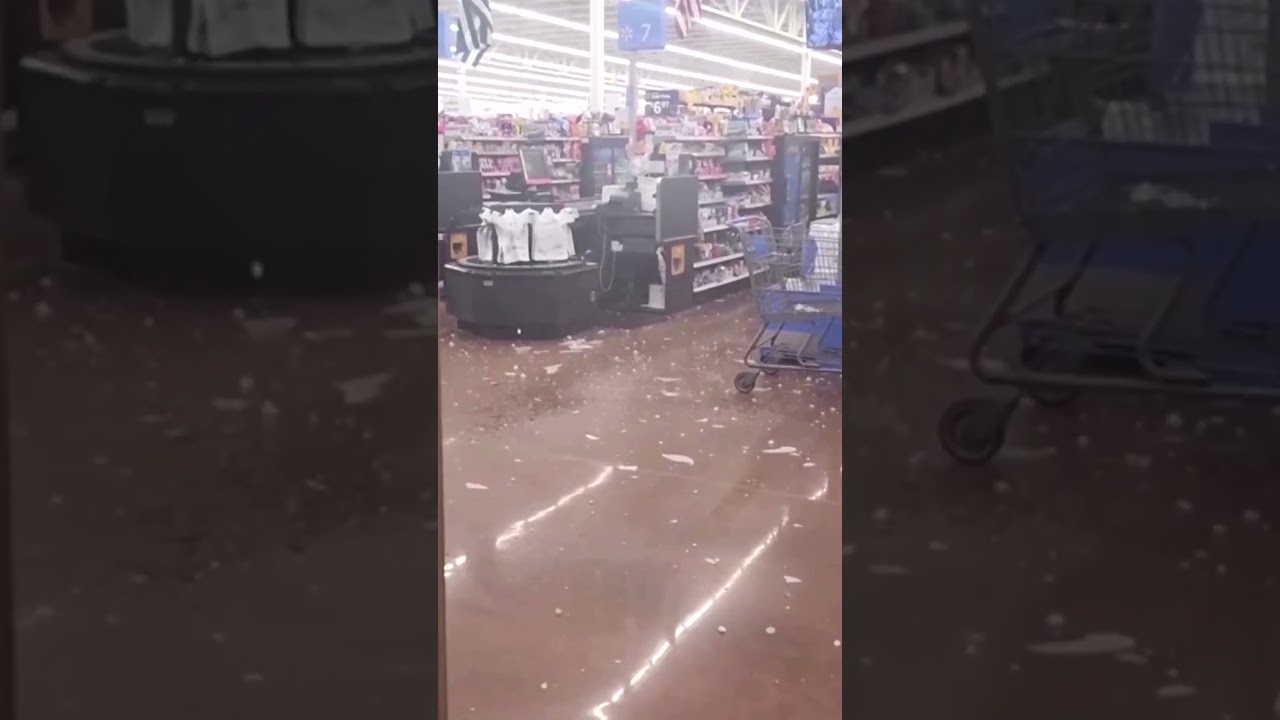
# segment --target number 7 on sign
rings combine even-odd
[[[665,0],[631,0],[618,4],[618,50],[625,51],[662,50],[666,44],[666,33]]]

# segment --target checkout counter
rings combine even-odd
[[[601,310],[670,313],[692,305],[692,272],[686,260],[692,257],[692,244],[698,241],[698,183],[695,177],[674,177],[657,180],[654,212],[644,212],[634,191],[608,202],[592,199],[552,202],[540,193],[538,178],[526,178],[523,184],[514,176],[507,186],[522,190],[524,198],[514,201],[482,198],[478,173],[441,173],[441,256],[443,287],[448,311],[455,316],[460,328],[480,335],[496,337],[559,338],[596,326]],[[571,226],[574,242],[573,255],[565,261],[498,263],[496,257],[479,257],[475,234],[494,230],[478,224],[478,205],[495,212],[574,208],[580,216]],[[468,186],[474,198],[444,197],[446,185]],[[468,208],[462,214],[446,212],[445,207]]]

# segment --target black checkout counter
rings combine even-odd
[[[573,225],[574,255],[567,261],[502,264],[477,256],[476,233],[491,231],[479,224],[474,200],[463,200],[456,191],[447,199],[445,186],[456,180],[478,191],[478,173],[441,173],[440,253],[447,310],[456,317],[460,328],[476,334],[495,337],[556,338],[583,331],[598,323],[600,310],[670,313],[692,305],[692,270],[685,258],[692,258],[692,244],[698,241],[698,183],[695,177],[674,177],[658,180],[656,213],[641,212],[635,196],[602,204],[598,199],[557,202],[483,202],[484,209],[513,211],[574,208],[580,215]],[[449,178],[445,175],[476,175],[476,179]],[[468,209],[449,214],[447,207]]]

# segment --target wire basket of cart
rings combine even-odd
[[[1013,389],[1010,394],[962,399],[946,409],[938,424],[939,440],[950,455],[966,464],[983,464],[1000,451],[1010,417],[1024,395],[1048,407],[1068,404],[1079,391],[1163,392],[1280,401],[1280,264],[1280,137],[1280,31],[1280,0],[1026,0],[1001,7],[982,1],[971,6],[975,48],[986,82],[992,122],[1029,251],[978,333],[969,354],[969,365],[979,380]],[[1014,87],[1003,79],[1028,72],[1039,79]],[[1007,360],[989,360],[992,346],[1014,348]],[[996,341],[1007,334],[1015,339],[1010,345]]]
[[[734,387],[742,393],[752,392],[761,372],[772,375],[785,370],[838,374],[842,372],[840,253],[840,225],[834,221],[775,228],[764,218],[751,218],[735,224],[750,276],[750,286],[762,325],[744,354],[743,363],[748,369],[735,376]]]

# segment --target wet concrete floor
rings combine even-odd
[[[445,461],[444,509],[450,718],[555,720],[575,717],[629,720],[704,718],[840,718],[842,658],[840,608],[841,401],[839,379],[788,375],[763,379],[753,396],[741,395],[730,385],[757,320],[746,293],[640,329],[592,331],[563,342],[486,341],[442,326],[441,361]]]
[[[1002,287],[1021,246],[988,153],[972,147],[898,168],[874,178],[861,212],[846,227],[847,309],[853,329],[845,359],[850,388],[844,420],[846,433],[844,632],[846,659],[845,710],[852,718],[970,720],[1259,720],[1280,714],[1280,569],[1280,486],[1275,481],[1280,455],[1273,440],[1280,416],[1267,406],[1118,395],[1083,396],[1070,410],[1021,409],[1012,422],[1007,451],[986,469],[955,468],[936,447],[933,426],[946,402],[983,391],[966,375],[961,360],[975,326]]]
[[[435,451],[435,302],[404,293],[322,300],[234,297],[160,297],[90,273],[59,266],[45,253],[39,225],[20,220],[18,241],[24,264],[9,271],[9,294],[1,297],[9,325],[10,430],[12,435],[20,720],[279,720],[283,718],[413,720],[435,716],[437,630],[429,599],[436,594]]]

